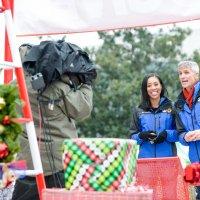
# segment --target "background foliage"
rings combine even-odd
[[[191,34],[191,30],[187,29],[182,29],[175,26],[167,31],[160,29],[156,34],[150,32],[147,28],[121,30],[108,32],[99,32],[99,37],[104,43],[98,48],[86,49],[89,53],[98,67],[98,77],[94,86],[94,107],[91,118],[78,124],[80,137],[107,137],[128,138],[131,113],[131,108],[134,106],[139,104],[140,98],[140,88],[141,82],[145,74],[152,72],[158,73],[161,77],[166,85],[168,92],[168,96],[174,101],[179,92],[180,87],[179,84],[177,72],[177,63],[184,59],[193,59],[200,64],[200,55],[198,50],[194,51],[193,55],[189,56],[182,52],[183,41]]]

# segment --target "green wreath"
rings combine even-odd
[[[17,87],[16,86],[11,84],[12,85],[0,85],[0,163],[7,163],[13,161],[17,152],[19,152],[20,148],[18,136],[22,133],[22,125],[13,120],[19,117],[19,115],[17,111],[17,106],[21,106],[21,102],[19,98],[18,91]]]

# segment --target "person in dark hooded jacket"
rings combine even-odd
[[[142,82],[141,91],[141,102],[138,107],[133,109],[132,114],[132,118],[130,130],[131,134],[131,139],[136,140],[139,147],[140,145],[138,158],[146,158],[167,157],[171,157],[177,155],[175,142],[178,140],[177,132],[175,129],[175,124],[173,108],[172,103],[165,95],[166,89],[160,77],[156,74],[152,73],[145,76]]]

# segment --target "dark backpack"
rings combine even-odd
[[[22,60],[22,64],[26,71],[36,79],[42,75],[44,83],[45,84],[43,89],[47,87],[50,83],[56,80],[59,80],[62,74],[66,74],[70,77],[71,76],[76,76],[81,83],[90,84],[95,80],[97,75],[95,67],[91,60],[89,58],[88,54],[75,44],[68,43],[62,40],[57,41],[42,41],[39,45],[35,45],[29,46],[27,53],[24,56]],[[23,47],[28,44],[25,44],[20,47]],[[38,84],[38,81],[35,82]]]

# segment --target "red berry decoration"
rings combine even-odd
[[[7,114],[6,117],[5,115],[2,121],[3,125],[9,125],[11,123],[10,118]]]
[[[0,159],[2,159],[6,157],[9,153],[7,144],[2,142],[1,144],[0,142]]]

